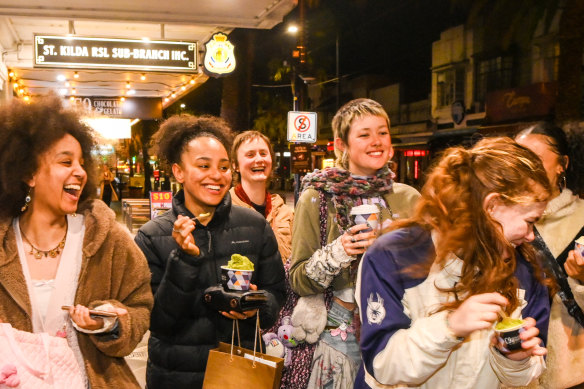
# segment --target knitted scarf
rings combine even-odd
[[[251,206],[253,206],[251,201],[246,193],[243,188],[241,184],[238,184],[234,189],[236,195],[243,201],[247,204]],[[269,213],[270,213],[272,208],[271,197],[267,190],[266,189],[265,200],[265,213],[263,216],[266,218]]]
[[[362,204],[362,198],[376,197],[380,197],[387,193],[391,193],[392,189],[394,174],[387,165],[378,171],[376,175],[372,177],[358,177],[352,176],[350,172],[344,169],[336,167],[329,168],[322,170],[316,170],[312,173],[307,174],[302,181],[302,191],[309,188],[313,188],[322,193],[327,197],[331,197],[336,211],[336,218],[340,233],[343,234],[345,230],[351,226],[349,214],[352,207]]]

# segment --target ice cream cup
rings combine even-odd
[[[376,205],[372,204],[363,204],[352,208],[350,214],[353,217],[354,225],[367,223],[371,229],[363,230],[359,232],[367,232],[373,230],[378,232],[379,226],[379,220],[380,210]]]
[[[507,327],[502,329],[498,329],[495,326],[495,332],[502,351],[508,352],[521,349],[521,343],[520,334],[525,330],[523,327],[524,323],[522,319],[521,322],[513,326]]]
[[[575,242],[575,251],[578,252],[584,259],[584,236],[580,236]]]
[[[221,282],[224,289],[240,291],[248,291],[250,288],[250,282],[253,274],[253,270],[249,270],[231,269],[225,266],[221,266]]]

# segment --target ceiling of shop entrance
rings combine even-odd
[[[28,0],[0,1],[0,43],[7,68],[14,72],[15,88],[31,96],[45,94],[52,90],[67,96],[121,96],[130,94],[136,97],[157,97],[174,99],[207,80],[200,68],[197,74],[133,71],[123,71],[88,69],[62,69],[34,68],[34,34],[58,35],[71,34],[82,37],[92,37],[187,41],[198,41],[200,53],[204,44],[216,32],[228,33],[235,28],[269,29],[281,22],[283,18],[296,4],[297,0],[94,0]],[[165,106],[173,102],[167,101]]]

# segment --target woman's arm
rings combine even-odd
[[[152,313],[150,329],[159,334],[173,334],[179,321],[187,317],[195,318],[199,314],[205,314],[202,299],[203,291],[200,287],[201,283],[198,281],[202,264],[209,255],[207,251],[207,245],[201,245],[200,254],[197,258],[187,254],[180,249],[172,237],[161,232],[162,230],[153,225],[147,224],[141,228],[135,238],[136,242],[146,256],[152,275],[152,289],[154,293],[154,306]],[[169,245],[166,252],[160,252],[155,248],[162,245]],[[153,240],[164,240],[157,245],[153,244]],[[196,230],[194,235],[200,236]]]
[[[522,318],[531,318],[535,321],[535,325],[539,330],[538,337],[545,346],[547,339],[547,333],[549,321],[550,309],[549,290],[535,278],[532,267],[518,254],[517,261],[516,276],[519,280],[520,284],[520,288],[524,291],[524,299],[527,304],[521,311]],[[542,348],[529,350],[533,355],[520,360],[513,360],[503,355],[491,347],[490,360],[491,366],[501,382],[508,386],[523,386],[527,385],[541,374],[546,366],[542,356],[536,355],[541,351],[546,351]],[[526,354],[530,354],[522,350],[521,353]],[[523,332],[522,337],[527,334]]]
[[[327,220],[327,233],[329,238],[333,236],[338,236],[321,249],[320,234],[320,227],[323,222],[320,218],[320,201],[318,191],[309,188],[301,196],[295,209],[295,220],[293,228],[290,279],[290,283],[295,292],[302,296],[318,293],[322,293],[341,272],[348,267],[355,257],[347,254],[341,242],[341,238],[336,231],[336,225],[328,225],[332,220]]]
[[[111,253],[112,258],[92,258],[90,262],[96,267],[88,269],[89,277],[95,279],[91,282],[101,285],[100,289],[109,290],[111,295],[106,298],[92,301],[87,305],[92,308],[108,303],[117,308],[125,309],[128,313],[118,316],[117,327],[110,333],[90,335],[90,339],[98,349],[109,356],[122,357],[130,354],[141,340],[144,334],[148,330],[153,300],[150,284],[150,272],[144,255],[132,240],[128,233],[120,227],[116,226],[110,233],[111,237],[110,241],[114,241],[114,249]],[[105,264],[111,264],[109,277],[103,272]],[[109,281],[109,286],[101,283]],[[80,289],[85,287],[80,283]],[[103,254],[108,255],[106,250]]]

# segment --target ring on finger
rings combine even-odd
[[[351,237],[351,242],[353,243],[357,242],[356,241],[355,237]]]
[[[180,229],[176,229],[173,227],[172,231],[175,232],[181,233],[179,232],[183,231]]]

